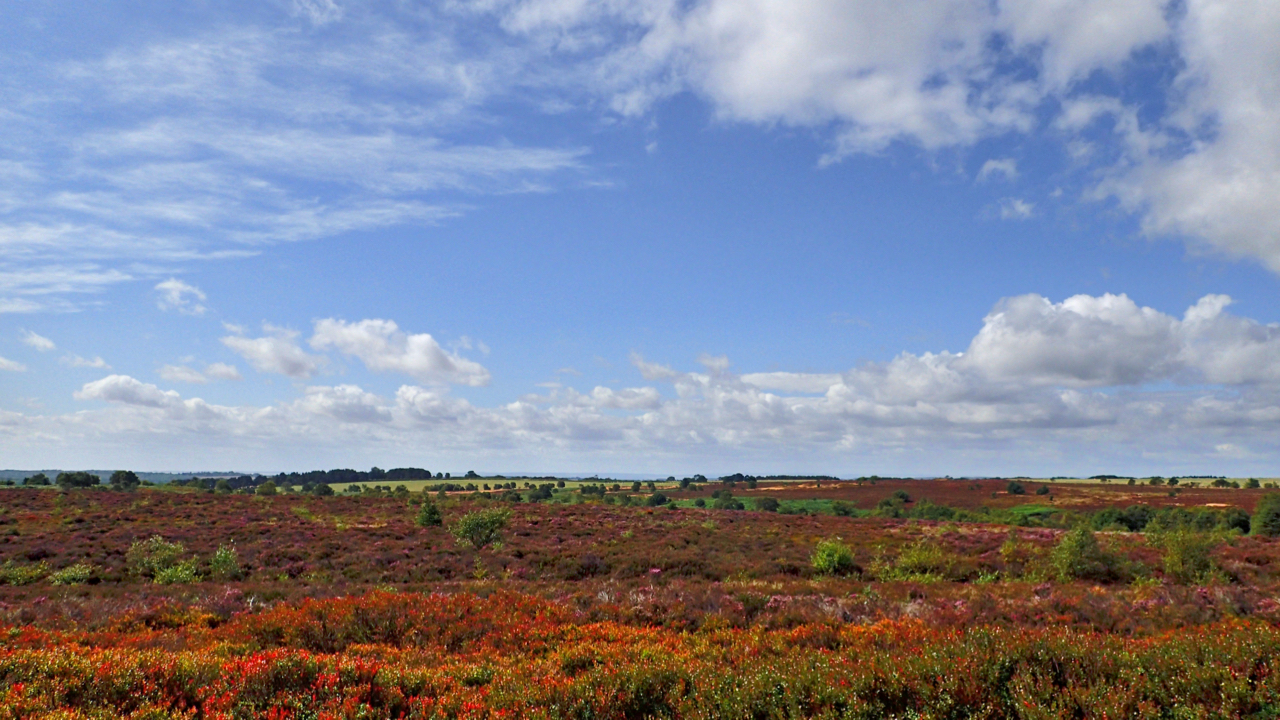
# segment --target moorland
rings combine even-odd
[[[0,718],[787,717],[1276,717],[1280,685],[1271,671],[1280,643],[1280,496],[1271,480],[1213,478],[961,479],[696,477],[652,482],[534,478],[331,478],[322,473],[305,476],[199,478],[151,487],[118,474],[104,485],[79,476],[0,489]]]

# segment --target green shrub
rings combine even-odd
[[[848,517],[855,516],[857,513],[856,507],[851,503],[839,500],[835,500],[832,504],[832,512],[838,516]]]
[[[1280,493],[1266,493],[1258,502],[1251,518],[1250,525],[1252,534],[1267,537],[1273,537],[1280,536]]]
[[[159,535],[155,535],[146,540],[134,542],[126,553],[126,562],[130,573],[140,578],[156,579],[160,572],[178,565],[186,551],[181,543],[169,542]]]
[[[826,575],[844,575],[853,572],[856,568],[853,552],[839,537],[822,539],[816,546],[811,558],[812,566],[816,572]]]
[[[38,581],[49,572],[48,566],[42,561],[33,565],[25,565],[17,564],[8,559],[0,568],[0,583],[16,586],[28,585]]]
[[[50,574],[48,578],[49,582],[54,585],[79,585],[87,583],[93,578],[95,570],[90,563],[80,562]]]
[[[157,584],[187,584],[198,582],[200,578],[196,560],[188,560],[157,570],[153,581]]]
[[[257,486],[254,494],[261,496],[273,496],[277,494],[278,490],[276,485],[273,481],[269,480]]]
[[[1220,539],[1212,534],[1181,529],[1172,531],[1151,534],[1149,542],[1162,551],[1162,563],[1165,574],[1178,583],[1187,584],[1205,584],[1213,580],[1218,571],[1211,558],[1211,553],[1217,547]]]
[[[490,545],[500,546],[502,541],[502,530],[506,527],[510,514],[510,510],[500,509],[488,509],[475,511],[465,514],[449,530],[461,544],[468,545],[478,550]]]
[[[755,504],[757,509],[764,512],[777,512],[780,506],[778,499],[767,497],[756,499]]]
[[[1022,495],[1026,492],[1025,488],[1021,483],[1014,481],[1009,481],[1006,487],[1007,492],[1012,495]]]
[[[233,543],[232,545],[220,545],[212,557],[210,563],[210,572],[211,578],[217,581],[226,581],[238,579],[242,572],[239,562],[238,555]]]
[[[1050,563],[1059,580],[1064,582],[1076,579],[1085,579],[1103,581],[1115,578],[1115,560],[1102,551],[1093,532],[1087,526],[1081,525],[1065,534],[1050,554]]]
[[[426,527],[441,526],[443,523],[442,515],[437,505],[428,498],[424,496],[422,504],[415,519],[415,523],[421,527]]]
[[[935,581],[943,579],[949,572],[953,563],[939,543],[924,538],[904,548],[895,561],[893,567],[893,579],[898,580]]]

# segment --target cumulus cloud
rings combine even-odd
[[[22,342],[27,345],[41,352],[46,352],[56,349],[56,344],[51,340],[45,337],[39,335],[32,331],[26,330],[22,330]]]
[[[369,369],[379,372],[399,372],[426,383],[449,383],[476,386],[487,385],[490,379],[490,373],[480,364],[444,350],[430,334],[407,334],[401,331],[395,322],[388,320],[370,319],[352,323],[330,318],[317,321],[309,345],[318,350],[333,350],[359,358]]]
[[[202,303],[207,300],[205,293],[193,286],[174,278],[170,278],[157,284],[154,288],[159,296],[157,302],[159,309],[167,311],[172,310],[183,314],[194,315],[203,315],[207,309]]]
[[[160,390],[157,386],[141,382],[129,376],[116,374],[86,384],[73,395],[79,400],[99,400],[137,406],[156,408],[166,408],[181,402],[180,396],[177,392]]]
[[[828,162],[902,141],[928,149],[968,147],[993,136],[1038,131],[1043,116],[1062,131],[1071,154],[1103,176],[1090,196],[1115,199],[1140,218],[1151,235],[1188,239],[1193,247],[1254,259],[1280,273],[1280,222],[1272,202],[1280,192],[1280,127],[1270,120],[1280,113],[1280,6],[1266,0],[1197,0],[1171,5],[1165,0],[1011,0],[1007,2],[844,0],[622,0],[606,3],[562,2],[558,0],[501,0],[477,5],[497,14],[508,33],[594,65],[574,76],[607,98],[623,114],[643,114],[659,99],[687,90],[705,98],[723,120],[816,128],[831,135]],[[1164,57],[1178,76],[1166,87],[1153,87],[1136,57],[1143,52]],[[1015,176],[1016,166],[1007,159],[991,159],[979,171],[978,180]],[[1118,88],[1141,85],[1142,93],[1101,95],[1085,82],[1099,72]],[[1003,218],[1025,219],[1033,208],[1024,200],[1010,199],[1000,206]],[[1097,121],[1114,131],[1109,138],[1095,130]]]
[[[297,401],[296,406],[310,413],[326,415],[345,422],[357,423],[386,422],[391,419],[391,413],[385,406],[385,402],[376,395],[366,392],[354,385],[340,385],[333,387],[307,387],[303,398]]]
[[[296,341],[300,332],[265,324],[263,329],[269,334],[258,338],[251,338],[236,334],[221,338],[222,343],[245,359],[259,372],[281,374],[292,378],[303,379],[311,377],[319,368],[324,359],[308,354],[299,347]]]
[[[450,384],[403,385],[389,398],[351,384],[307,387],[271,406],[220,407],[119,374],[83,385],[76,398],[109,402],[111,407],[62,416],[0,415],[0,435],[32,439],[136,436],[182,438],[182,446],[223,447],[225,452],[249,452],[263,443],[296,449],[309,458],[317,448],[394,448],[430,446],[436,451],[522,458],[564,458],[605,453],[621,459],[706,458],[823,458],[837,464],[854,457],[901,461],[921,473],[966,458],[1079,466],[1078,447],[1087,442],[1093,462],[1106,451],[1131,460],[1139,453],[1154,463],[1191,464],[1208,459],[1261,463],[1280,447],[1280,327],[1229,313],[1230,297],[1209,294],[1178,316],[1142,306],[1123,295],[1075,296],[1056,302],[1033,294],[999,301],[963,352],[906,353],[839,372],[780,372],[735,374],[726,357],[704,356],[691,372],[633,355],[634,371],[646,380],[637,386],[596,386],[585,392],[561,385],[486,408],[451,394]]]

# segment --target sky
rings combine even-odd
[[[408,466],[453,472],[910,475],[1280,474],[1280,51],[1280,4],[1263,0],[556,0],[102,2],[84,6],[37,0],[0,3],[0,467],[254,472]]]

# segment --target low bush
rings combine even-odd
[[[481,550],[488,545],[500,546],[502,542],[502,533],[508,522],[511,511],[504,509],[476,510],[465,514],[449,529],[459,543]]]
[[[34,564],[19,564],[7,559],[0,568],[0,583],[15,586],[20,586],[35,583],[49,573],[48,565],[42,561]]]
[[[88,583],[94,578],[95,568],[89,563],[80,562],[64,568],[49,575],[48,580],[52,585],[80,585]]]
[[[852,549],[840,539],[839,537],[823,539],[817,544],[811,557],[811,564],[814,570],[820,574],[829,575],[846,575],[856,571],[856,565]]]
[[[229,545],[224,545],[219,546],[213,555],[210,562],[210,575],[213,580],[224,582],[239,579],[242,575],[238,554],[233,544]]]

